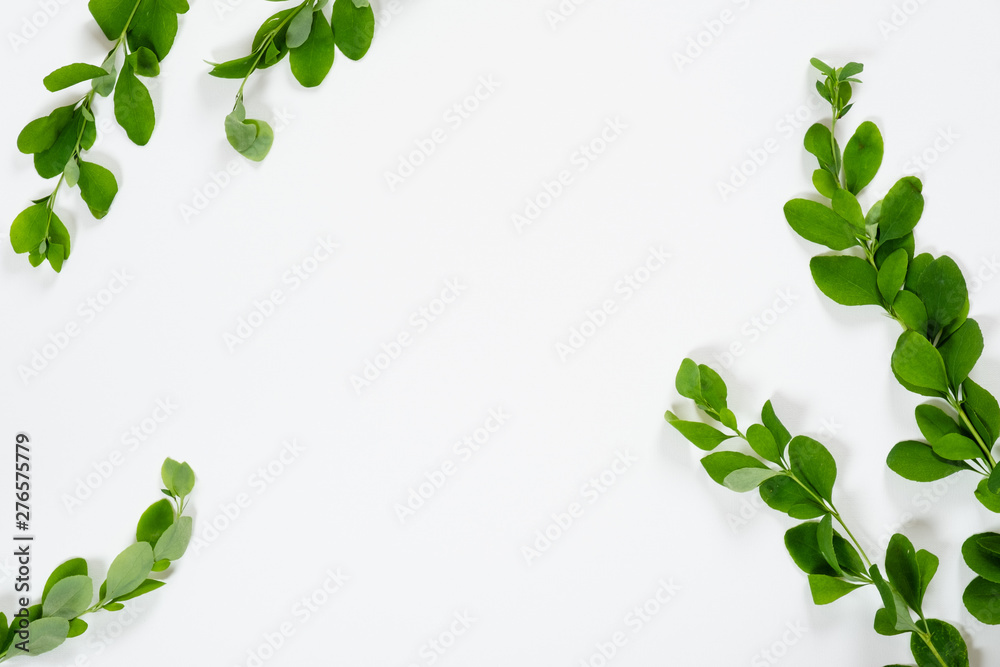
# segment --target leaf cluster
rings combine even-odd
[[[87,83],[90,90],[77,100],[27,124],[19,134],[17,144],[19,151],[32,156],[37,173],[44,179],[60,177],[52,194],[37,200],[15,217],[10,230],[11,245],[16,253],[27,253],[29,262],[36,267],[46,260],[55,271],[60,272],[71,251],[70,233],[55,211],[57,193],[63,184],[70,188],[79,187],[80,194],[95,219],[101,219],[108,213],[118,192],[117,179],[111,171],[82,157],[96,142],[95,96],[113,97],[115,119],[133,142],[141,146],[149,142],[155,123],[155,113],[149,90],[140,78],[158,77],[161,62],[171,50],[178,27],[178,15],[189,11],[188,0],[89,0],[89,10],[107,39],[115,43],[100,65],[73,63],[57,68],[43,79],[44,86],[52,93]]]
[[[192,517],[183,514],[187,498],[195,486],[195,477],[190,465],[167,458],[160,470],[166,498],[152,504],[142,515],[136,528],[136,542],[125,549],[114,558],[98,591],[98,600],[94,602],[95,581],[90,575],[88,563],[84,558],[73,558],[59,565],[46,580],[40,602],[28,607],[26,655],[38,655],[56,648],[66,640],[83,634],[89,627],[83,616],[101,610],[114,612],[123,609],[126,602],[164,586],[165,582],[149,577],[153,573],[163,572],[184,555],[192,535]],[[21,653],[19,643],[23,646],[16,617],[0,614],[0,662]]]
[[[303,0],[300,4],[277,12],[264,21],[255,35],[248,55],[221,63],[214,63],[210,74],[219,78],[242,79],[233,110],[225,119],[226,136],[231,146],[244,157],[254,161],[261,161],[266,157],[274,141],[273,129],[263,120],[247,118],[243,93],[247,80],[255,71],[270,68],[288,56],[292,74],[301,85],[308,88],[319,86],[331,71],[337,50],[350,60],[359,60],[368,52],[374,35],[374,13],[368,0],[334,0],[328,17],[324,10],[329,0]]]

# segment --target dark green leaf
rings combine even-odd
[[[879,305],[881,301],[875,269],[866,260],[853,256],[835,255],[814,257],[810,262],[811,273],[817,285],[824,294],[837,303],[850,306],[865,305]]]
[[[109,41],[117,41],[124,31],[136,5],[135,0],[90,0],[88,4],[89,10]]]
[[[945,460],[935,454],[929,445],[915,441],[903,441],[894,446],[887,457],[888,467],[902,477],[911,481],[926,482],[935,481],[949,476],[957,472],[970,469],[968,465],[958,462]]]
[[[701,392],[701,379],[698,364],[689,358],[685,358],[680,365],[675,381],[675,386],[679,394],[684,397],[699,402],[704,402]]]
[[[967,647],[960,633],[951,625],[942,621],[934,619],[919,622],[930,635],[930,641],[936,649],[936,653],[945,659],[945,667],[969,667],[969,657]],[[919,667],[941,667],[940,660],[919,635],[913,634],[910,641],[911,651]]]
[[[892,356],[891,365],[893,372],[900,381],[917,388],[922,388],[943,396],[948,392],[948,380],[944,362],[939,351],[923,336],[913,331],[907,331],[900,336]]]
[[[815,605],[823,605],[831,603],[857,589],[862,585],[850,583],[839,578],[827,575],[815,574],[809,574],[808,579],[813,601]]]
[[[163,61],[171,49],[175,39],[178,27],[177,13],[167,0],[142,0],[129,27],[128,38],[128,43],[131,50],[136,51],[141,47],[146,47],[154,53],[158,61]]]
[[[59,68],[48,75],[43,80],[44,87],[54,93],[82,82],[105,76],[109,73],[97,66],[83,63],[76,63]]]
[[[1000,584],[977,576],[967,587],[963,595],[963,602],[970,613],[979,621],[988,625],[1000,625]]]
[[[826,246],[834,250],[844,250],[858,244],[853,229],[849,223],[829,208],[820,203],[803,199],[793,199],[785,204],[784,211],[786,219],[795,232],[807,240]]]
[[[50,218],[50,212],[45,204],[35,204],[22,211],[13,221],[10,232],[10,238],[12,247],[16,253],[34,252],[46,237],[48,232],[48,222]]]
[[[921,193],[922,187],[920,180],[912,176],[907,176],[899,180],[890,190],[882,202],[879,226],[879,238],[882,242],[902,237],[911,232],[918,222],[923,211],[924,201]]]
[[[879,592],[885,608],[876,614],[875,630],[884,635],[890,635],[915,631],[916,627],[903,599],[889,585],[882,576],[877,565],[872,565],[869,571],[872,580]]]
[[[753,457],[737,452],[724,451],[710,454],[701,459],[701,463],[711,478],[720,485],[726,486],[725,481],[730,474],[736,471],[748,468],[754,469],[769,470],[766,465]]]
[[[993,492],[989,487],[989,478],[984,478],[979,483],[975,491],[975,495],[984,506],[992,512],[996,513],[1000,513],[1000,493]],[[993,474],[996,474],[995,469]]]
[[[977,430],[990,447],[997,441],[1000,430],[1000,407],[995,397],[971,379],[965,379],[962,385],[963,402],[962,406],[969,415]]]
[[[839,189],[834,193],[831,204],[834,211],[850,223],[858,232],[863,234],[865,231],[865,220],[859,203],[855,196],[847,190]]]
[[[166,499],[161,499],[149,507],[142,515],[138,523],[136,534],[136,542],[146,542],[153,546],[173,523],[174,519],[173,507],[170,501]]]
[[[781,453],[773,435],[765,426],[758,424],[753,424],[748,429],[746,435],[749,444],[754,451],[765,460],[780,464],[781,458]]]
[[[42,178],[51,178],[62,174],[66,164],[74,154],[85,120],[80,111],[76,110],[72,112],[70,121],[63,125],[54,143],[47,149],[34,155],[34,162],[36,170]]]
[[[314,87],[319,85],[326,77],[332,67],[336,51],[333,35],[330,25],[322,12],[314,12],[312,16],[312,27],[307,39],[303,42],[301,46],[290,50],[290,65],[293,74],[300,84],[306,87]]]
[[[901,248],[885,259],[878,272],[877,283],[879,292],[887,303],[892,304],[903,286],[907,271],[909,258],[905,249]]]
[[[359,7],[351,0],[335,0],[332,11],[332,29],[335,41],[337,46],[345,56],[352,60],[358,60],[365,56],[370,47],[373,38],[375,25],[374,12],[370,6]]]
[[[818,169],[813,172],[812,182],[818,193],[828,198],[832,199],[839,188],[836,178],[827,169]]]
[[[934,554],[922,549],[916,552],[916,558],[919,574],[919,600],[921,604],[931,581],[937,572],[939,564],[939,560]]]
[[[834,162],[831,135],[829,128],[821,123],[814,123],[807,131],[804,138],[804,146],[806,150],[817,158],[821,166],[832,166]]]
[[[891,240],[884,243],[880,244],[875,254],[875,258],[876,266],[880,269],[888,258],[895,252],[900,249],[905,249],[908,259],[908,261],[913,258],[915,251],[915,241],[914,236],[912,233],[900,238]],[[866,217],[866,225],[870,221]],[[871,210],[869,210],[869,218],[871,215]]]
[[[925,335],[927,328],[927,315],[926,308],[921,300],[913,293],[903,289],[896,296],[892,305],[893,311],[907,328],[921,335]]]
[[[709,406],[717,411],[721,411],[727,407],[727,402],[728,392],[726,384],[718,373],[711,368],[705,365],[699,365],[701,389],[701,393],[705,401]]]
[[[917,562],[915,549],[909,539],[897,532],[891,538],[885,554],[885,567],[888,580],[900,595],[908,606],[922,616],[921,605],[922,601],[920,575]]]
[[[791,471],[801,480],[810,486],[819,496],[828,501],[832,501],[832,492],[837,473],[835,461],[827,449],[820,443],[806,436],[797,436],[789,443],[789,459]]]
[[[862,72],[864,67],[863,64],[855,62],[850,62],[840,69],[839,78],[843,80],[854,77]]]
[[[73,638],[82,635],[89,627],[87,623],[81,618],[75,618],[70,621],[70,624],[68,638]]]
[[[115,116],[120,125],[125,129],[129,139],[138,145],[146,145],[150,139],[155,123],[155,115],[152,100],[146,87],[135,75],[132,65],[126,60],[123,66],[114,95]]]
[[[843,158],[846,186],[849,191],[855,194],[869,184],[876,174],[881,164],[883,156],[883,139],[876,125],[866,121],[859,126],[845,148]]]
[[[827,511],[794,480],[787,476],[777,476],[764,481],[759,488],[761,499],[771,508],[784,513],[795,519],[811,519],[824,515]]]
[[[818,522],[808,522],[799,525],[787,531],[784,538],[786,548],[797,566],[808,574],[818,574],[830,576],[835,576],[836,572],[827,562],[820,549],[818,542]]]
[[[961,430],[955,420],[940,408],[931,404],[924,404],[916,407],[915,414],[918,427],[927,441],[932,445],[948,434],[959,434]]]
[[[140,596],[157,589],[165,585],[165,582],[151,579],[145,579],[141,584],[129,593],[115,598],[115,602],[123,602]]]
[[[775,414],[771,401],[769,400],[764,404],[761,415],[763,423],[771,433],[782,455],[786,447],[791,438],[790,434]]]
[[[248,76],[253,70],[258,58],[255,52],[250,55],[221,63],[208,63],[214,66],[209,74],[218,78],[235,79],[242,79]]]
[[[835,532],[832,525],[832,516],[827,514],[820,520],[817,530],[817,538],[820,551],[826,561],[838,576],[843,576],[844,572],[841,567],[838,560],[834,544],[834,538]]]
[[[927,308],[928,318],[935,332],[944,328],[961,315],[963,309],[968,299],[968,291],[962,272],[953,260],[945,255],[929,263],[921,274],[915,290]]]
[[[1000,536],[995,533],[981,533],[972,536],[963,543],[962,550],[963,557],[967,565],[978,575],[992,582],[1000,583],[1000,555],[988,548],[989,544],[985,545],[981,544],[982,540],[992,540]]]
[[[98,219],[103,218],[108,212],[118,191],[118,184],[113,174],[101,165],[80,161],[80,179],[79,183],[82,197],[87,204],[93,216]]]
[[[822,61],[816,58],[811,58],[810,61],[811,65],[825,75],[831,77],[835,76],[835,71],[831,66],[827,65]]]
[[[979,447],[972,439],[960,434],[949,434],[944,436],[932,444],[933,452],[943,458],[950,460],[956,461],[979,458],[983,454]]]
[[[664,415],[667,421],[694,445],[706,451],[710,451],[714,449],[722,442],[734,436],[727,435],[707,424],[681,420],[668,410]]]
[[[155,77],[159,75],[160,71],[160,63],[156,56],[149,48],[142,46],[128,56],[136,73],[142,76],[149,77]]]

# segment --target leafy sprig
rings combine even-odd
[[[136,542],[124,550],[112,561],[105,579],[99,588],[98,599],[94,602],[94,581],[90,576],[87,561],[81,558],[73,558],[59,565],[47,579],[39,602],[27,608],[27,616],[14,614],[9,618],[0,612],[0,662],[21,655],[36,656],[56,648],[66,640],[83,634],[89,627],[83,616],[103,610],[112,612],[122,610],[128,601],[164,586],[165,581],[149,578],[149,574],[163,572],[184,555],[192,535],[192,517],[183,514],[195,484],[195,475],[190,465],[167,458],[160,470],[166,497],[152,505],[141,515],[136,532]]]
[[[785,532],[784,544],[795,564],[806,573],[814,604],[825,605],[868,585],[876,587],[883,605],[875,612],[874,629],[885,636],[911,633],[910,650],[920,667],[969,667],[968,649],[958,629],[943,621],[926,617],[923,608],[924,595],[938,567],[938,557],[925,550],[916,550],[905,534],[893,534],[885,554],[884,577],[878,564],[873,564],[833,504],[833,491],[837,476],[836,461],[824,445],[807,436],[791,436],[768,401],[761,411],[761,421],[741,432],[734,412],[727,406],[728,390],[722,378],[712,369],[685,358],[674,381],[678,394],[692,400],[701,411],[722,425],[725,431],[700,421],[686,421],[667,410],[665,419],[697,448],[711,452],[700,461],[712,480],[736,492],[757,491],[766,505],[803,522]],[[735,438],[745,441],[754,455],[736,451],[715,451],[722,443]]]
[[[337,49],[350,60],[360,60],[369,50],[374,34],[374,13],[368,0],[334,0],[329,19],[324,11],[329,0],[303,0],[300,4],[277,12],[263,23],[254,37],[249,55],[221,63],[214,63],[210,74],[219,78],[242,79],[233,110],[225,119],[226,136],[233,148],[249,160],[260,161],[266,157],[273,143],[274,133],[269,124],[262,120],[247,118],[244,102],[244,88],[254,71],[270,68],[288,55],[292,74],[301,85],[308,88],[320,85],[332,69]]]
[[[831,127],[817,122],[806,131],[804,148],[817,158],[819,166],[811,178],[816,189],[830,204],[800,198],[787,202],[783,210],[788,223],[801,237],[839,252],[858,247],[862,254],[820,255],[810,261],[811,272],[819,289],[835,302],[845,305],[876,305],[903,327],[891,358],[891,369],[901,385],[912,392],[944,401],[916,407],[916,422],[926,441],[906,440],[893,447],[888,456],[888,467],[906,479],[925,482],[934,481],[962,471],[974,471],[984,476],[974,493],[986,508],[1000,513],[1000,475],[993,449],[1000,435],[1000,406],[994,396],[969,377],[985,348],[980,324],[969,317],[969,296],[966,281],[954,259],[916,252],[913,232],[923,212],[922,182],[912,175],[899,179],[882,199],[863,212],[857,196],[875,177],[883,159],[883,138],[875,123],[861,122],[841,154],[835,135],[837,121],[851,109],[852,87],[864,66],[852,62],[837,70],[814,58],[812,63],[825,77],[816,87],[831,107]]]
[[[178,15],[188,11],[188,0],[90,0],[89,9],[105,36],[114,44],[100,65],[75,63],[61,67],[44,78],[43,83],[50,92],[57,92],[85,82],[90,84],[90,90],[71,104],[59,107],[48,115],[31,121],[18,135],[17,146],[22,153],[33,155],[36,172],[44,179],[60,177],[50,195],[36,200],[14,219],[10,232],[11,245],[16,253],[27,253],[29,261],[35,268],[47,259],[54,270],[60,272],[71,251],[70,233],[55,211],[57,195],[64,184],[70,188],[78,186],[82,198],[95,218],[101,219],[108,213],[118,191],[118,183],[113,173],[101,165],[81,158],[96,142],[95,96],[107,97],[113,94],[115,118],[135,144],[144,145],[149,141],[155,125],[155,112],[148,89],[138,77],[157,77],[160,63],[170,51],[178,28]]]

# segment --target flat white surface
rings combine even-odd
[[[794,432],[822,435],[841,467],[835,497],[866,545],[878,544],[902,522],[915,543],[942,556],[927,608],[962,627],[977,665],[998,664],[1000,639],[964,613],[959,593],[971,577],[956,548],[966,536],[998,524],[971,496],[972,478],[926,487],[900,480],[883,467],[890,445],[917,434],[911,411],[919,400],[898,387],[887,370],[896,328],[873,308],[847,310],[826,300],[810,282],[807,259],[822,250],[795,237],[780,214],[785,200],[808,193],[812,165],[800,145],[806,126],[826,115],[815,104],[810,56],[867,66],[844,132],[871,118],[883,128],[887,155],[865,206],[908,170],[923,177],[927,203],[918,248],[952,255],[974,281],[973,309],[989,342],[975,376],[998,388],[997,169],[996,2],[666,2],[587,0],[553,29],[547,15],[559,2],[435,0],[375,5],[387,15],[365,60],[340,58],[321,89],[298,88],[285,63],[254,77],[247,90],[247,111],[280,127],[273,152],[261,165],[245,163],[225,143],[222,124],[238,83],[209,78],[203,61],[241,56],[252,31],[277,6],[261,2],[198,0],[187,15],[154,92],[158,126],[148,147],[133,147],[113,121],[90,156],[114,170],[122,189],[109,216],[95,223],[72,192],[60,197],[58,208],[74,235],[74,252],[60,276],[1,251],[0,438],[26,430],[34,438],[35,585],[66,557],[85,556],[98,576],[131,538],[135,520],[157,496],[159,465],[166,455],[192,463],[199,477],[193,501],[199,543],[171,570],[168,587],[137,601],[138,614],[94,617],[90,631],[33,665],[248,665],[347,665],[602,665],[601,650],[621,632],[611,665],[881,665],[909,660],[905,638],[879,638],[870,627],[878,596],[869,589],[822,609],[810,603],[806,581],[784,552],[781,535],[794,522],[711,483],[690,447],[661,418],[666,408],[693,415],[672,389],[675,370],[685,355],[722,369],[742,423],[750,423],[768,397]],[[83,2],[66,2],[16,51],[10,43],[46,2],[8,0],[0,11],[5,99],[0,137],[4,221],[48,189],[13,146],[21,126],[72,96],[45,92],[42,76],[69,61],[99,62],[106,47]],[[510,219],[565,169],[570,185],[520,234]],[[277,289],[284,300],[248,340],[231,351],[224,337]],[[579,351],[562,360],[556,348],[609,299],[616,310]],[[412,341],[360,395],[350,380],[403,332]],[[23,382],[17,371],[71,322],[81,329],[37,376]],[[450,461],[454,474],[404,523],[394,507]],[[530,565],[521,551],[575,502],[583,513]],[[446,139],[393,191],[384,177],[440,127]],[[117,450],[124,461],[76,508],[65,499]],[[617,284],[645,264],[651,248],[671,256],[631,297]],[[454,448],[502,408],[507,420],[473,456]],[[424,329],[411,318],[457,279],[460,296]],[[319,238],[340,246],[298,285],[288,272],[311,256]],[[153,415],[159,399],[177,408],[133,449],[122,438]],[[610,121],[618,136],[595,161],[580,160],[579,148],[599,136]],[[717,187],[755,155],[763,164],[725,199]],[[287,440],[302,449],[267,483],[256,472],[279,458]],[[613,484],[596,494],[584,487],[620,457]],[[459,125],[448,111],[478,91],[483,98]],[[337,570],[350,579],[330,596],[318,591]],[[705,44],[693,62],[677,66],[691,39]],[[265,643],[283,626],[292,633],[272,652]],[[242,493],[250,500],[234,520],[224,514]],[[718,357],[735,343],[744,351],[724,368]],[[119,271],[130,277],[118,294],[104,292]],[[9,570],[0,601],[14,607]],[[919,169],[911,160],[926,152],[935,161]],[[113,296],[98,314],[85,303]],[[639,622],[635,606],[656,610]],[[325,600],[309,612],[301,599]]]

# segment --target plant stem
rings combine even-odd
[[[267,47],[273,42],[274,38],[281,29],[305,8],[310,0],[303,0],[305,1],[296,8],[272,30],[262,42],[258,48],[258,54],[250,70],[244,78],[239,89],[236,97],[237,101],[234,107],[242,100],[244,88],[249,78],[255,71],[261,59],[267,51]]]

